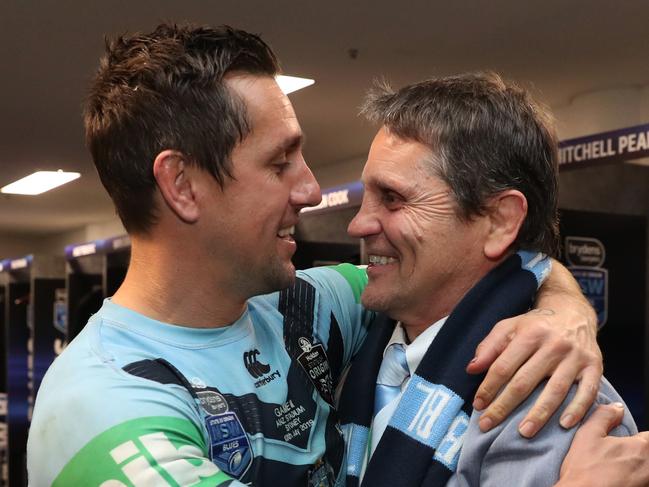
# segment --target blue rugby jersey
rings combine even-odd
[[[348,265],[298,272],[295,285],[284,291],[250,299],[245,313],[231,326],[212,329],[195,329],[158,322],[106,300],[101,309],[49,369],[38,393],[28,444],[29,485],[164,486],[232,486],[250,482],[256,487],[271,485],[331,485],[344,483],[344,446],[332,401],[338,378],[364,340],[372,314],[363,310],[358,300],[367,280],[364,270]]]

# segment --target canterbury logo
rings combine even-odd
[[[253,378],[259,378],[270,371],[270,365],[261,363],[257,360],[257,356],[261,353],[256,349],[250,351],[244,352],[243,357],[244,364],[246,368]]]

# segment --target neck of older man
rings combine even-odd
[[[391,318],[400,321],[407,335],[409,342],[413,341],[424,331],[439,320],[449,315],[470,289],[492,269],[507,257],[503,257],[497,261],[485,259],[479,262],[475,262],[465,268],[470,269],[470,273],[463,275],[459,273],[440,291],[421,299],[415,305],[396,313],[389,312]]]

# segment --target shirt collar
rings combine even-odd
[[[388,343],[386,348],[394,343],[400,343],[405,347],[406,357],[411,376],[419,365],[423,357],[444,324],[448,317],[447,315],[431,325],[418,336],[412,343],[408,344],[405,330],[400,322],[398,322]]]

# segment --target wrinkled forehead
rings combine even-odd
[[[421,178],[433,175],[432,165],[435,164],[435,157],[430,147],[415,140],[404,138],[395,134],[385,127],[381,127],[377,133],[371,145],[367,161],[364,168],[362,178],[365,184],[387,180],[409,180],[414,184]]]

